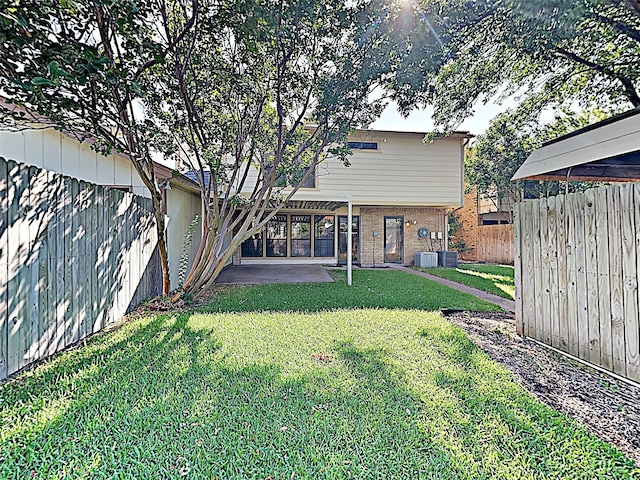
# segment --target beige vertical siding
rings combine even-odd
[[[40,167],[58,173],[99,185],[129,187],[134,194],[146,197],[150,197],[148,190],[138,176],[130,162],[126,158],[116,155],[105,156],[93,151],[88,143],[81,143],[51,128],[19,131],[0,131],[0,156],[30,165]]]
[[[190,226],[196,215],[201,216],[201,203],[198,195],[178,188],[174,185],[171,190],[167,190],[167,214],[169,218],[167,229],[168,252],[170,268],[171,284],[172,289],[179,287],[179,271],[182,257],[186,244],[186,236]],[[201,239],[201,222],[200,220],[193,230],[193,237],[187,250],[187,267],[191,266]]]

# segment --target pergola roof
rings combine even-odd
[[[547,180],[602,181],[608,182],[640,180],[640,107],[586,127],[546,143],[531,154],[515,174],[511,180]]]

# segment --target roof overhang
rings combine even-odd
[[[638,108],[584,128],[549,142],[532,152],[511,180],[555,180],[621,182],[640,180],[640,108]]]

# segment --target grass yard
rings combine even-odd
[[[485,264],[459,264],[458,268],[444,268],[440,267],[428,268],[417,268],[419,270],[472,287],[509,299],[515,299],[514,270],[512,266],[505,266]]]
[[[444,308],[453,308],[476,311],[501,311],[500,307],[434,282],[401,271],[364,269],[353,271],[353,285],[346,289],[346,270],[329,270],[330,274],[336,281],[332,283],[300,284],[296,285],[284,284],[276,284],[234,288],[218,298],[212,308],[218,311],[226,311],[285,310],[310,312],[338,308],[394,308],[432,310],[438,310]]]
[[[219,311],[184,312],[138,318],[109,333],[91,338],[83,347],[62,354],[12,382],[0,385],[0,478],[130,478],[283,479],[536,478],[632,478],[639,473],[630,460],[571,421],[538,402],[514,382],[511,375],[471,343],[465,333],[432,310],[452,297],[429,282],[401,272],[354,272],[354,290],[342,285],[283,285],[228,289],[220,294],[211,308]],[[405,292],[397,283],[407,281],[408,294],[394,298],[383,292]],[[415,299],[414,295],[433,292],[437,300],[430,298]],[[462,296],[460,306],[470,300]]]

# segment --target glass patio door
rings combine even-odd
[[[347,245],[348,223],[348,216],[338,216],[339,229],[338,246],[338,264],[347,264]],[[352,263],[359,264],[359,216],[352,216]]]
[[[392,263],[401,263],[403,260],[403,227],[404,221],[403,216],[384,216],[384,261]]]

